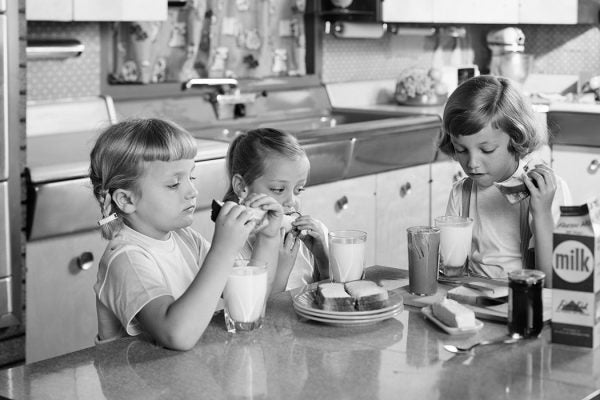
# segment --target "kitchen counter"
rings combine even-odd
[[[0,371],[0,395],[10,398],[57,399],[103,398],[110,399],[184,398],[341,399],[398,399],[583,399],[600,386],[600,351],[552,344],[547,326],[540,338],[502,347],[481,347],[471,356],[450,354],[443,349],[444,344],[468,344],[505,335],[506,325],[487,321],[479,332],[462,336],[449,336],[425,319],[419,309],[408,307],[394,318],[363,327],[335,327],[301,319],[293,312],[291,292],[276,294],[270,301],[264,326],[253,333],[229,335],[225,330],[222,313],[217,314],[196,346],[188,352],[169,351],[138,338],[128,338],[33,364]],[[400,279],[406,276],[404,270],[372,266],[367,272],[370,278]]]

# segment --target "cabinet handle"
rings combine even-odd
[[[335,206],[336,212],[340,212],[343,210],[347,209],[349,205],[349,201],[347,197],[347,196],[344,195],[335,202]]]
[[[90,252],[84,252],[78,257],[77,258],[77,264],[80,269],[86,271],[84,270],[89,270],[93,265],[94,258],[92,253]]]
[[[409,182],[406,183],[400,187],[399,194],[402,198],[410,194],[412,189],[411,183]]]
[[[588,167],[588,171],[593,174],[595,174],[598,170],[600,166],[600,161],[599,163],[598,159],[595,159],[591,161],[589,166]]]

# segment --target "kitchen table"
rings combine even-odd
[[[0,396],[18,399],[157,399],[193,398],[222,399],[234,398],[291,399],[575,399],[592,398],[600,384],[600,351],[550,343],[549,327],[545,328],[540,338],[507,345],[479,347],[472,355],[454,355],[443,350],[443,344],[469,344],[506,335],[506,325],[487,321],[479,332],[462,336],[450,336],[426,319],[419,309],[408,306],[396,317],[367,326],[337,327],[298,318],[293,309],[291,291],[273,295],[268,304],[267,317],[262,328],[250,333],[230,334],[225,331],[222,313],[217,313],[196,346],[188,352],[171,351],[157,346],[142,338],[127,338],[44,361],[0,371]],[[392,279],[406,277],[405,271],[383,267],[370,267],[368,275]]]

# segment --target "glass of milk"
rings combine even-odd
[[[468,259],[471,249],[473,222],[473,218],[454,216],[441,216],[435,218],[435,224],[440,230],[440,257],[439,274],[448,277],[460,277],[467,274]]]
[[[228,332],[249,331],[259,328],[262,324],[265,312],[267,296],[267,268],[265,263],[251,262],[248,260],[237,260],[229,276],[223,293],[224,305],[224,311],[226,327]]]
[[[365,256],[367,233],[359,230],[340,230],[329,232],[328,236],[329,250],[330,276],[334,282],[346,282],[362,279],[365,265]]]

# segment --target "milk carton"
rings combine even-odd
[[[552,342],[592,348],[597,347],[600,343],[600,197],[581,206],[561,207],[561,216],[555,229],[553,237],[552,286]]]

